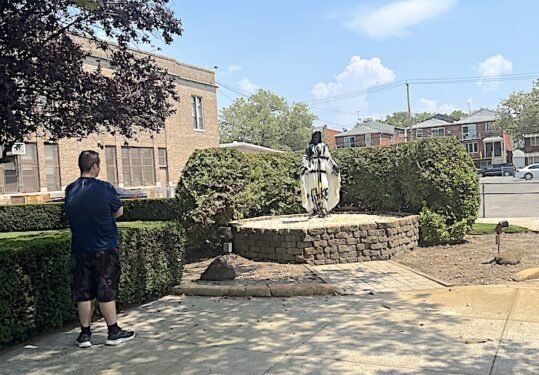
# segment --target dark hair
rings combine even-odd
[[[310,140],[310,145],[315,145],[322,142],[322,135],[320,131],[316,131],[312,133],[311,142]]]
[[[97,152],[90,150],[86,150],[88,151],[83,151],[79,156],[78,163],[81,173],[85,173],[90,171],[94,164],[97,164],[99,167],[100,161],[99,155]]]

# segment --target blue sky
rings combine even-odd
[[[410,80],[412,112],[429,111],[444,112],[456,109],[468,110],[468,102],[472,110],[484,107],[495,108],[500,100],[517,90],[530,90],[533,79],[492,82],[471,81],[464,84],[437,84],[419,85],[413,79],[496,76],[534,72],[539,72],[539,51],[537,47],[539,2],[532,0],[495,1],[481,0],[461,0],[335,1],[281,0],[263,1],[229,0],[183,1],[173,0],[172,5],[178,17],[182,19],[185,34],[160,52],[184,62],[207,68],[217,66],[217,81],[248,95],[258,88],[268,89],[290,100],[309,102],[321,121],[335,128],[351,127],[358,117],[379,117],[392,112],[406,110],[406,90],[402,80]],[[394,83],[395,88],[330,102],[337,96]],[[218,95],[218,107],[228,106],[238,94],[221,86]]]

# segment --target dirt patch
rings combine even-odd
[[[397,262],[452,284],[459,285],[469,285],[474,284],[478,285],[504,283],[509,281],[513,281],[512,276],[517,272],[524,269],[539,266],[539,233],[527,233],[523,234],[507,234],[503,236],[501,250],[521,253],[522,259],[518,265],[499,265],[495,263],[483,264],[493,259],[498,254],[495,242],[495,235],[480,235],[468,236],[466,243],[450,246],[442,246],[419,248],[399,254],[392,259]]]
[[[182,278],[183,283],[195,282],[199,284],[208,285],[241,285],[274,284],[313,283],[325,283],[304,265],[300,264],[284,264],[269,262],[259,262],[250,260],[237,255],[230,256],[230,263],[234,266],[237,276],[235,280],[229,281],[203,281],[199,280],[202,273],[215,258],[206,259],[185,265],[184,274]]]

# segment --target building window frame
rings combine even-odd
[[[344,147],[349,147],[347,148],[355,147],[355,137],[353,136],[347,136],[343,138],[343,143]]]
[[[44,147],[45,153],[45,166],[46,170],[45,172],[47,183],[47,191],[61,191],[62,187],[60,168],[60,158],[59,145],[55,143],[45,143]],[[49,181],[49,176],[54,176],[55,181]],[[48,150],[53,153],[53,157],[51,161],[51,159]],[[53,165],[49,165],[52,160]],[[54,187],[52,183],[56,183]]]
[[[462,139],[464,140],[468,140],[477,139],[477,128],[476,124],[468,124],[466,125],[462,125]]]
[[[370,133],[366,133],[365,136],[365,145],[367,146],[371,146],[372,144],[372,134]]]
[[[204,114],[203,98],[200,96],[192,96],[192,122],[193,130],[198,131],[204,131],[204,117],[203,112]]]
[[[156,175],[154,153],[154,149],[151,147],[142,147],[124,146],[122,149],[122,157],[124,177],[124,186],[128,187],[151,186],[156,186]],[[140,184],[139,182],[133,168],[137,168],[141,168],[140,175]],[[150,160],[146,160],[144,153],[147,153]]]
[[[493,134],[493,129],[494,123],[492,122],[486,122],[485,125],[485,132],[488,136],[489,135]]]
[[[533,136],[531,137],[530,138],[530,146],[539,146],[539,136]]]
[[[465,143],[466,151],[471,154],[472,153],[478,153],[478,142],[474,142],[472,143]]]
[[[110,145],[105,145],[105,149],[106,171],[107,181],[114,186],[118,186],[119,182],[118,164],[117,147]]]
[[[445,128],[443,127],[436,127],[438,128],[433,128],[431,131],[431,136],[434,137],[445,137]],[[440,133],[441,130],[441,135]]]
[[[417,129],[416,128],[415,133],[416,138],[422,138],[424,136],[423,133],[423,129]]]

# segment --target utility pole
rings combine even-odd
[[[409,133],[411,132],[412,120],[411,108],[410,101],[410,96],[409,83],[407,80],[406,82],[407,99],[408,117],[409,122],[408,127],[410,129],[405,129],[405,142],[407,142],[409,137]]]

